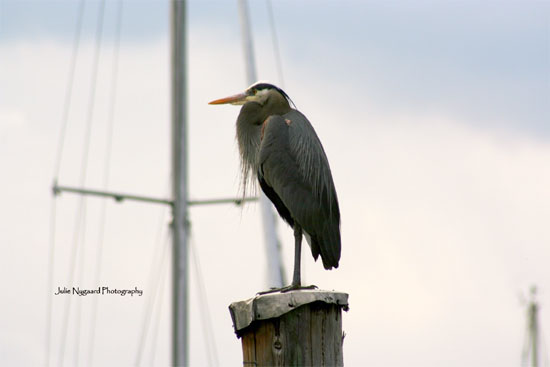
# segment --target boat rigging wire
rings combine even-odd
[[[278,74],[280,86],[284,89],[285,85],[284,81],[280,51],[274,17],[273,9],[271,0],[266,0],[266,4],[268,12],[269,20],[271,31],[272,37],[272,41]]]
[[[200,312],[205,345],[206,345],[206,351],[208,359],[208,366],[219,366],[219,362],[212,322],[210,315],[211,315],[208,303],[207,293],[199,258],[198,250],[195,243],[195,238],[192,232],[191,226],[188,226],[189,230],[189,246],[194,267],[197,287],[198,297],[201,312]]]
[[[166,230],[165,221],[166,213],[166,209],[164,206],[162,211],[161,211],[159,231],[157,233],[157,237],[154,255],[151,268],[149,274],[148,286],[145,290],[152,290],[152,294],[148,296],[147,302],[144,310],[141,329],[139,336],[134,366],[140,366],[142,362],[143,352],[144,351],[155,301],[158,296],[159,285],[162,273],[162,269],[166,268],[167,254],[171,236],[169,230]],[[161,241],[161,236],[164,231],[164,240]],[[159,255],[159,249],[162,250]]]
[[[72,91],[74,83],[74,78],[81,35],[82,31],[83,17],[85,6],[85,1],[81,0],[78,5],[76,27],[68,76],[62,113],[60,134],[58,140],[56,156],[54,163],[54,183],[58,181],[61,165],[61,161],[66,133],[69,112],[72,99]],[[56,216],[57,212],[56,205],[56,196],[54,191],[51,198],[50,229],[50,238],[48,260],[48,276],[46,321],[45,366],[50,365],[51,341],[51,336],[53,304],[53,281],[55,258],[56,224]]]
[[[86,180],[89,151],[91,139],[91,134],[95,101],[97,77],[102,35],[105,5],[105,0],[101,0],[99,7],[95,37],[95,43],[92,67],[91,78],[90,93],[88,103],[87,118],[85,130],[83,150],[81,165],[80,181],[80,186],[84,186]],[[74,238],[70,256],[69,277],[71,284],[74,283],[77,257],[79,248],[78,244],[79,232],[85,230],[84,213],[86,209],[86,199],[83,195],[78,201],[76,217],[74,228]],[[72,297],[67,297],[65,303],[65,311],[63,316],[60,347],[59,362],[63,364],[66,345],[69,318],[70,314]],[[75,353],[78,360],[78,353],[80,321],[79,317],[77,317],[76,323],[77,337],[75,341],[76,349]],[[83,256],[83,248],[79,256]]]
[[[87,212],[85,204],[83,207],[82,216],[80,224],[82,229],[79,232],[79,239],[81,251],[78,252],[78,257],[77,259],[78,263],[76,267],[77,276],[76,277],[77,281],[72,283],[78,286],[82,284],[83,273],[84,263],[84,252],[86,240],[87,239],[86,232],[87,228],[86,223]],[[74,340],[73,365],[78,367],[79,363],[80,349],[81,340],[80,338],[81,334],[80,330],[81,324],[82,306],[82,302],[79,298],[76,303],[75,312],[75,316],[76,324],[74,330]]]
[[[108,111],[106,150],[103,164],[104,168],[103,177],[103,189],[106,190],[109,184],[112,150],[115,116],[115,111],[118,81],[118,73],[120,42],[121,28],[123,9],[123,1],[119,0],[117,8],[115,30],[114,46],[111,77],[109,110]],[[95,270],[92,284],[99,285],[101,277],[101,268],[105,238],[107,200],[101,200],[98,236],[98,242],[95,263]],[[89,365],[93,366],[94,349],[96,325],[99,299],[95,297],[92,302],[90,322],[90,328],[88,344],[88,356],[87,360]]]
[[[153,322],[153,329],[151,339],[151,351],[148,365],[151,366],[157,365],[154,362],[156,353],[157,345],[157,340],[160,321],[160,317],[163,311],[164,291],[167,286],[168,271],[168,267],[166,266],[161,269],[162,273],[162,278],[159,286],[160,288],[157,298],[155,315]]]

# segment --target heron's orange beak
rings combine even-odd
[[[208,103],[212,105],[222,104],[226,104],[230,103],[231,104],[240,105],[246,103],[247,94],[243,93],[239,93],[241,94],[238,94],[223,98],[212,101]]]

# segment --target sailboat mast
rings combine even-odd
[[[539,309],[536,299],[536,287],[532,286],[530,292],[531,294],[531,298],[527,306],[527,329],[525,337],[525,343],[523,347],[521,361],[521,366],[538,367],[539,365],[538,351],[539,343],[538,311]]]
[[[171,80],[172,101],[171,105],[172,129],[172,169],[173,181],[172,185],[173,205],[172,231],[173,243],[173,295],[172,312],[173,316],[172,329],[172,365],[181,366],[188,366],[188,341],[188,247],[187,243],[188,213],[187,209],[188,197],[187,164],[187,106],[186,85],[187,81],[186,68],[186,5],[184,0],[171,0],[171,67],[172,71]]]
[[[284,278],[278,240],[275,228],[275,218],[271,203],[264,193],[260,191],[260,202],[266,250],[268,269],[268,286],[279,288],[283,286]],[[246,0],[239,0],[239,13],[242,33],[246,67],[247,84],[250,85],[257,81],[256,69],[249,21],[248,8]]]
[[[532,367],[538,367],[538,326],[537,315],[538,307],[537,303],[535,299],[536,292],[536,288],[534,287],[531,289],[532,299],[529,305],[528,313],[529,325],[529,331],[531,343],[530,347],[531,351],[531,359]]]

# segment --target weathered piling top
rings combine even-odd
[[[257,295],[256,297],[241,301],[233,302],[229,307],[235,331],[239,337],[241,331],[249,326],[255,321],[277,318],[304,305],[316,302],[338,305],[346,311],[348,310],[348,294],[340,292],[314,289],[316,290],[296,290],[283,293],[279,292]]]

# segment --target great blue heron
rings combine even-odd
[[[237,134],[244,184],[244,188],[251,177],[256,176],[264,193],[272,201],[281,217],[294,229],[295,245],[295,254],[293,278],[292,284],[282,290],[306,288],[301,286],[300,266],[302,233],[307,239],[315,261],[320,254],[325,269],[337,268],[341,254],[340,215],[337,197],[328,161],[320,141],[311,124],[303,114],[290,106],[290,98],[283,90],[271,84],[259,82],[249,87],[244,93],[212,101],[208,104],[224,104],[243,105],[237,120]]]

